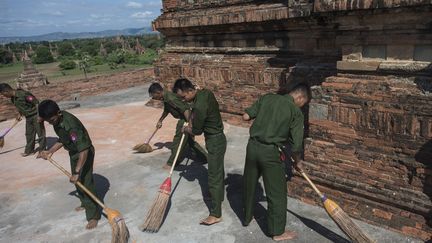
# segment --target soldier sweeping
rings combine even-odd
[[[159,100],[163,101],[164,105],[164,110],[161,116],[156,125],[158,129],[162,127],[163,120],[170,114],[175,118],[178,119],[175,136],[174,136],[172,144],[171,155],[168,160],[166,164],[164,165],[164,169],[170,169],[174,159],[180,140],[182,134],[181,130],[185,122],[185,121],[189,120],[190,112],[190,108],[188,104],[184,102],[175,94],[169,91],[163,89],[161,85],[157,83],[153,83],[149,88],[149,93],[152,99]],[[185,141],[180,149],[180,155],[190,147],[192,151],[195,154],[197,159],[203,161],[207,161],[207,152],[195,141],[193,136],[185,133]]]
[[[221,207],[224,196],[224,157],[226,150],[227,143],[223,130],[223,125],[219,109],[219,105],[214,95],[211,91],[204,89],[197,90],[193,84],[188,79],[179,79],[174,83],[173,91],[187,102],[192,102],[192,112],[189,126],[183,128],[184,132],[194,136],[204,133],[206,148],[208,152],[208,184],[211,200],[210,215],[199,223],[205,225],[211,225],[222,221],[222,211]]]
[[[26,120],[26,130],[25,134],[26,138],[26,144],[24,152],[20,154],[25,157],[35,153],[36,133],[38,136],[39,148],[36,150],[45,150],[46,144],[45,129],[43,123],[38,121],[37,110],[37,106],[39,102],[34,95],[27,91],[20,89],[14,89],[9,85],[5,83],[0,83],[0,93],[5,97],[10,99],[17,109],[19,113],[17,120],[21,120],[23,115]]]
[[[247,226],[253,218],[253,212],[256,186],[259,178],[262,175],[268,203],[267,218],[269,235],[276,241],[292,239],[296,236],[295,232],[285,230],[287,206],[287,189],[285,175],[285,164],[280,157],[280,150],[282,146],[288,142],[291,146],[294,160],[294,167],[298,168],[301,158],[304,128],[304,119],[300,108],[310,101],[310,88],[305,84],[300,84],[288,93],[282,91],[278,94],[267,94],[258,99],[252,106],[248,108],[243,116],[244,121],[255,119],[250,129],[250,138],[248,142],[244,172],[244,214],[245,212],[244,225]]]
[[[95,195],[95,186],[93,176],[93,167],[95,152],[92,142],[86,129],[78,118],[66,111],[61,111],[56,103],[51,100],[45,100],[40,103],[38,108],[40,117],[52,125],[59,138],[57,142],[47,151],[42,151],[38,156],[38,158],[48,159],[58,150],[63,147],[69,152],[71,169],[71,173],[70,182],[74,184],[79,181],[91,192]],[[77,187],[77,191],[81,202],[81,205],[74,210],[78,211],[85,210],[86,216],[88,223],[86,227],[88,229],[92,229],[96,227],[101,216],[100,210],[95,202],[86,194]]]

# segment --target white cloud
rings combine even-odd
[[[131,15],[130,17],[137,19],[142,19],[147,18],[151,16],[152,16],[153,13],[150,11],[145,11],[143,12],[137,12]]]
[[[76,24],[81,23],[81,20],[70,20],[65,22],[68,24]]]
[[[127,7],[136,9],[141,8],[144,6],[140,3],[131,1],[127,3],[126,6]]]
[[[57,16],[62,16],[65,14],[63,12],[59,11],[55,11],[53,12],[49,12],[50,15]]]

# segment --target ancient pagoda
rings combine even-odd
[[[48,82],[47,77],[36,69],[33,65],[31,60],[28,56],[27,52],[25,50],[24,54],[24,58],[23,62],[24,66],[24,70],[20,75],[17,82],[17,88],[29,89],[30,88],[48,84]]]

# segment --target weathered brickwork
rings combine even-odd
[[[28,89],[31,92],[40,100],[47,99],[51,99],[56,101],[69,100],[73,100],[73,98],[77,96],[81,97],[100,94],[132,87],[150,82],[154,80],[154,74],[153,69],[141,69],[137,70],[109,75],[103,75],[89,78],[88,80],[84,79],[73,80],[66,82],[50,84],[43,86],[35,87]],[[0,121],[16,117],[18,114],[15,108],[10,101],[2,96],[0,96]]]
[[[188,77],[200,86],[213,90],[219,101],[226,120],[240,124],[238,115],[262,94],[278,90],[282,86],[292,86],[300,82],[307,82],[313,86],[313,100],[305,110],[306,117],[305,166],[320,189],[336,201],[353,217],[426,240],[431,237],[432,231],[427,221],[431,219],[432,177],[432,5],[431,0],[370,1],[326,1],[322,0],[276,1],[230,1],[168,0],[164,2],[164,13],[154,22],[154,26],[167,37],[167,48],[155,65],[155,77],[169,87],[178,77]],[[288,184],[289,194],[308,203],[319,203],[319,200],[299,175],[295,174]]]

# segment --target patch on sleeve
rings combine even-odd
[[[26,101],[29,102],[33,102],[35,98],[33,97],[35,96],[29,95],[27,96],[26,97]]]
[[[70,139],[73,140],[71,141],[75,143],[77,141],[78,137],[76,132],[71,132],[70,135]]]

